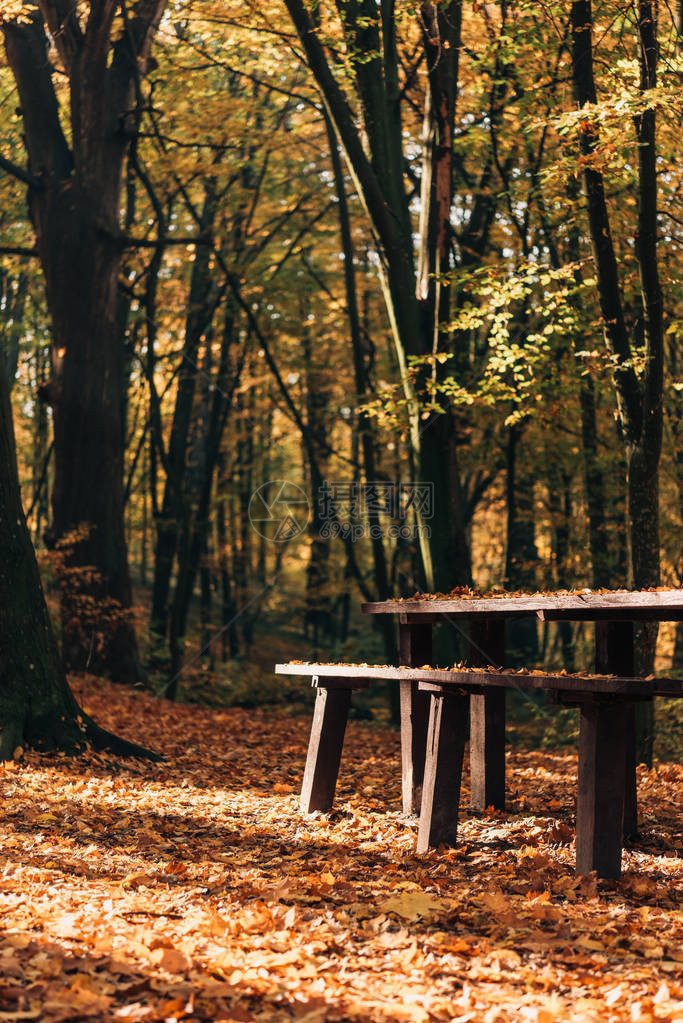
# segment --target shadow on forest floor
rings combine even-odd
[[[619,883],[574,876],[573,827],[576,757],[565,752],[511,752],[509,813],[461,814],[459,847],[415,855],[415,825],[401,817],[398,738],[393,731],[351,723],[334,812],[303,817],[297,801],[309,721],[269,709],[216,711],[165,703],[128,690],[84,681],[77,683],[80,699],[102,725],[166,752],[164,764],[118,761],[110,756],[52,757],[34,754],[1,770],[2,910],[0,1013],[4,1018],[148,1020],[203,1019],[282,1021],[367,1020],[433,1021],[674,1020],[683,1011],[683,924],[679,910],[683,888],[680,798],[683,768],[669,763],[638,774],[644,824],[638,841],[624,852],[625,875]]]

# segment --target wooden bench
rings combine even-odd
[[[467,734],[469,696],[513,688],[541,689],[553,694],[552,702],[579,706],[581,717],[576,827],[576,873],[595,871],[602,877],[619,877],[621,869],[628,709],[634,701],[650,699],[654,696],[683,697],[683,682],[673,679],[652,679],[591,675],[556,675],[537,672],[511,672],[466,668],[449,669],[290,662],[276,665],[275,673],[309,677],[317,692],[300,804],[303,811],[329,810],[333,803],[352,691],[365,688],[375,679],[414,683],[431,698],[417,845],[418,853],[441,843],[452,844],[456,841],[463,756]]]

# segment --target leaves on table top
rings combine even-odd
[[[634,590],[619,588],[615,589],[605,588],[562,588],[554,590],[537,590],[533,591],[513,590],[505,590],[498,587],[487,590],[483,590],[466,586],[456,586],[447,593],[440,592],[426,593],[416,592],[410,597],[393,598],[392,602],[401,603],[408,603],[416,601],[497,599],[575,596],[626,595],[656,592],[681,593],[680,588],[673,588],[669,586],[649,587],[644,587]]]
[[[510,752],[509,813],[461,814],[460,845],[415,856],[415,826],[400,815],[399,737],[379,728],[350,724],[335,808],[332,813],[301,816],[297,806],[309,721],[269,709],[220,711],[170,704],[116,687],[79,682],[79,698],[101,723],[166,753],[164,764],[137,763],[95,753],[73,759],[32,753],[0,770],[2,833],[0,1019],[110,1020],[351,1021],[495,1021],[676,1020],[683,1011],[683,870],[680,796],[683,768],[672,763],[638,771],[644,834],[624,855],[625,874],[619,883],[574,876],[573,821],[576,762],[574,756],[536,752]]]

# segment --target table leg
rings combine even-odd
[[[626,761],[627,713],[627,701],[585,701],[580,708],[579,764],[576,824],[576,873],[583,874],[596,870],[600,878],[618,878],[621,872],[622,832]]]
[[[470,757],[471,779],[471,805],[473,809],[482,810],[491,807],[505,809],[505,740],[506,700],[504,687],[470,696]],[[505,649],[505,624],[503,619],[473,620],[470,626],[470,642],[469,663],[475,667],[494,665],[498,667],[503,666]]]
[[[628,677],[635,675],[634,622],[618,621],[616,622],[595,622],[595,671],[600,674],[614,674]],[[627,730],[623,833],[626,838],[637,835],[637,800],[635,704],[631,703],[627,705]]]
[[[400,689],[403,812],[407,815],[417,816],[420,811],[424,773],[429,707],[429,694],[419,691],[417,682],[401,681]],[[432,627],[430,623],[411,624],[399,623],[399,653],[401,666],[416,667],[431,663],[432,653]]]
[[[456,840],[463,756],[466,737],[467,707],[467,697],[446,692],[431,694],[424,781],[417,846],[417,852],[422,853],[441,843],[454,845]]]
[[[329,689],[321,687],[317,689],[312,726],[300,800],[300,809],[306,813],[318,810],[326,811],[332,807],[339,770],[344,738],[350,705],[351,689]]]

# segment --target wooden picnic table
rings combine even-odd
[[[442,620],[456,625],[469,624],[470,665],[501,667],[505,660],[505,621],[533,615],[542,620],[594,621],[596,630],[595,673],[630,678],[635,676],[634,624],[645,621],[675,621],[683,619],[683,590],[677,590],[550,593],[511,596],[435,598],[386,601],[362,604],[363,613],[398,615],[401,665],[417,667],[432,665],[432,625]],[[559,690],[556,698],[565,703],[580,706],[579,771],[577,803],[577,871],[585,874],[595,868],[602,877],[619,877],[623,835],[635,835],[637,828],[635,741],[635,702],[628,693],[606,695],[588,690],[578,695]],[[469,697],[470,731],[471,801],[474,809],[505,808],[505,686],[490,685]],[[403,808],[407,814],[418,814],[421,808],[430,707],[429,693],[419,680],[402,679],[400,685]]]

